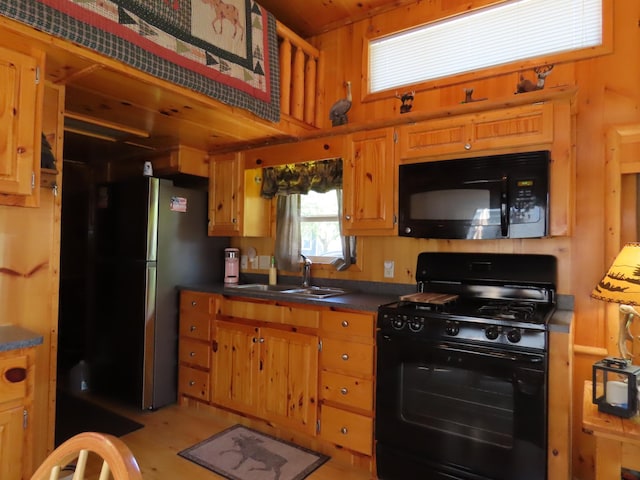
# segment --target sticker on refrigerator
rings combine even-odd
[[[182,212],[186,212],[187,210],[187,199],[183,197],[179,197],[173,196],[175,197],[171,197],[170,204],[170,209],[171,211]]]

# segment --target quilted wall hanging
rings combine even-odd
[[[279,93],[278,50],[275,17],[252,0],[3,0],[0,4],[0,14],[29,25],[57,37],[69,40],[155,76],[201,93],[233,106],[244,108],[260,117],[273,122],[280,121]]]

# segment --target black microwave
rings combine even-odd
[[[440,239],[486,239],[546,237],[548,233],[549,209],[549,179],[550,151],[536,151],[450,160],[404,164],[399,166],[399,211],[398,232],[400,236]]]

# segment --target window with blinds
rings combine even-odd
[[[371,40],[369,44],[369,92],[372,93],[519,61],[599,46],[603,44],[603,0],[521,0],[501,4],[391,35]]]

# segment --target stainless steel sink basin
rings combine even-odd
[[[303,287],[292,285],[278,285],[256,284],[246,284],[231,286],[225,286],[225,288],[236,290],[251,291],[263,293],[271,293],[280,295],[322,299],[346,294],[348,291],[343,289],[332,287],[321,287],[317,286]]]

